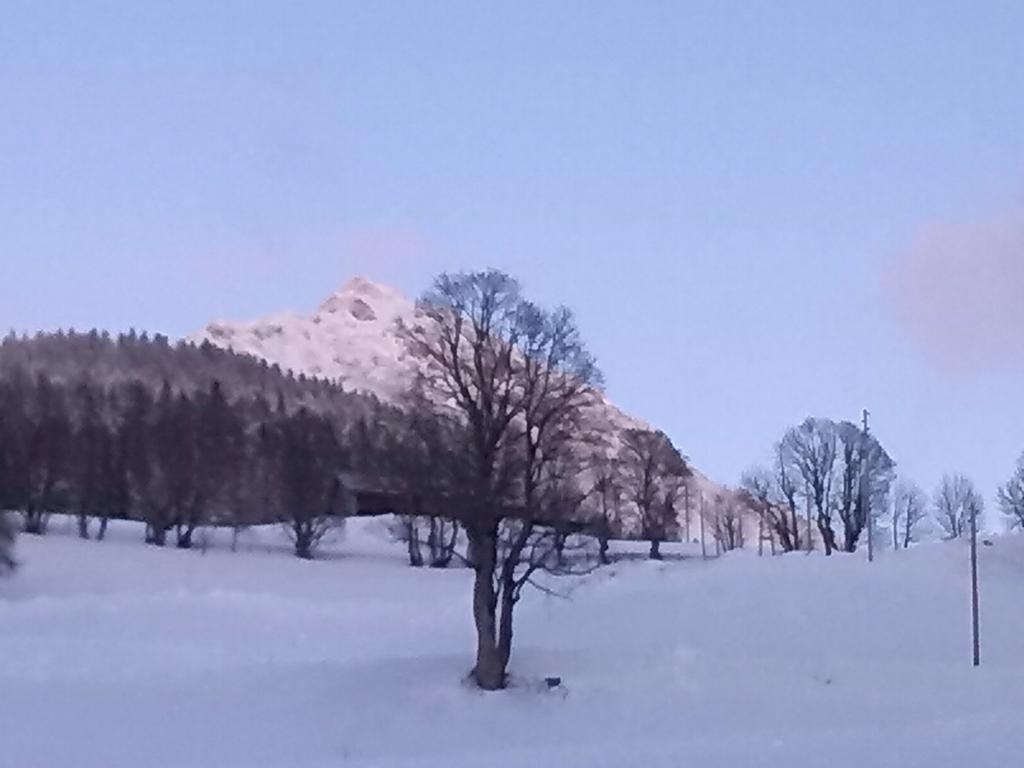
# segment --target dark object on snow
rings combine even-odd
[[[4,512],[0,511],[0,575],[15,568],[16,564],[13,555],[13,551],[15,536],[15,528],[11,519]]]
[[[561,685],[562,681],[561,677],[546,677],[544,681],[546,685],[549,689],[553,689],[558,687]]]

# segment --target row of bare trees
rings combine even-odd
[[[814,538],[809,523],[812,516],[818,537],[827,555],[836,551],[855,552],[876,512],[887,505],[891,486],[895,478],[895,464],[874,436],[849,422],[837,422],[823,418],[810,418],[788,430],[774,448],[770,467],[756,467],[745,474],[741,482],[742,495],[784,552],[798,550]],[[801,506],[805,507],[808,524],[801,530]]]
[[[931,498],[909,479],[896,479],[895,464],[873,435],[851,423],[811,417],[787,431],[773,449],[771,464],[752,468],[743,476],[738,496],[770,538],[773,546],[784,552],[821,547],[827,555],[835,551],[853,552],[866,541],[867,531],[872,531],[878,544],[885,543],[884,530],[888,527],[888,541],[894,549],[904,549],[930,535],[956,539],[966,534],[971,517],[983,513],[983,497],[969,477],[958,473],[944,475]],[[1024,457],[1020,459],[1013,477],[998,492],[1001,509],[1010,521],[1024,526]]]

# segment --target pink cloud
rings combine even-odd
[[[898,317],[910,335],[934,362],[947,369],[964,370],[981,367],[1024,367],[1024,210],[1023,206],[1011,214],[995,219],[970,223],[934,225],[921,231],[908,249],[899,255],[890,274],[889,286]]]

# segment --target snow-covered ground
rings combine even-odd
[[[138,530],[119,526],[110,542],[79,542],[68,531],[19,541],[23,569],[0,585],[0,766],[15,768],[442,766],[588,766],[830,766],[1015,766],[1024,752],[1024,540],[1005,537],[982,549],[983,667],[970,668],[967,551],[961,544],[935,544],[904,553],[885,553],[871,566],[858,557],[728,555],[716,561],[627,562],[604,569],[575,585],[568,600],[534,592],[521,605],[513,664],[518,686],[498,694],[482,694],[460,682],[472,661],[468,571],[413,570],[403,565],[401,548],[384,540],[379,521],[359,521],[315,563],[289,558],[276,531],[250,534],[237,554],[216,546],[205,552],[159,551],[138,543]],[[565,689],[548,692],[535,682],[550,674],[564,677]]]

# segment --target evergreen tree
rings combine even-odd
[[[113,438],[101,411],[101,401],[103,395],[95,384],[84,379],[76,388],[74,397],[76,414],[76,425],[73,436],[70,461],[72,468],[70,475],[72,502],[78,522],[79,537],[87,539],[90,535],[89,526],[91,518],[101,516],[108,501],[104,486],[104,468],[110,460]]]
[[[30,405],[26,452],[28,459],[27,472],[28,492],[23,511],[25,532],[35,534],[45,533],[47,521],[53,512],[64,511],[68,504],[68,485],[65,474],[68,466],[71,427],[63,390],[53,385],[45,375],[39,375],[36,380]]]

